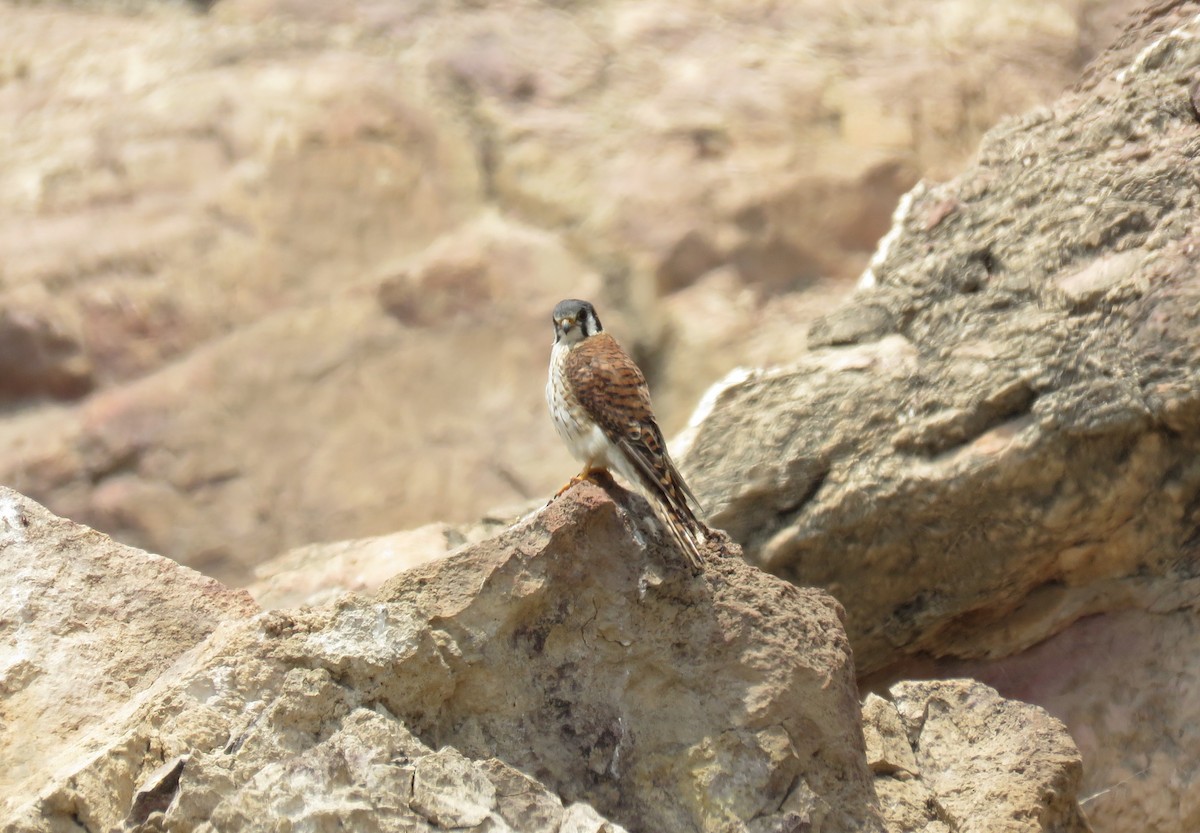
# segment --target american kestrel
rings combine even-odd
[[[614,338],[603,329],[591,303],[570,298],[559,303],[553,311],[554,339],[546,395],[555,428],[573,455],[583,463],[583,469],[560,493],[595,472],[612,470],[645,492],[664,517],[666,525],[696,573],[704,568],[699,551],[709,529],[699,520],[688,501],[698,504],[670,458],[662,434],[652,410],[648,387],[642,372]]]

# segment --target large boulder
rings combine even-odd
[[[27,553],[47,575],[86,570],[86,581],[61,581],[32,606],[7,615],[27,643],[54,654],[53,667],[35,657],[0,690],[6,737],[25,741],[1,747],[0,772],[29,771],[0,783],[0,826],[7,831],[132,828],[176,832],[280,829],[409,831],[475,828],[572,833],[667,830],[754,833],[809,831],[1080,831],[1077,752],[1060,724],[1034,707],[1005,701],[974,682],[898,685],[890,702],[874,697],[863,716],[839,605],[822,591],[797,588],[745,564],[728,541],[709,546],[706,573],[694,577],[643,501],[608,485],[584,484],[496,536],[395,576],[373,597],[346,594],[323,606],[251,614],[250,600],[156,557],[128,550],[7,492],[5,555]],[[16,598],[30,582],[23,571],[3,572],[3,598]],[[171,640],[190,592],[195,625]],[[97,719],[81,724],[64,703],[89,702]],[[146,590],[114,597],[114,587]]]
[[[987,659],[1018,654],[1086,617],[1135,610],[1181,622],[1194,615],[1200,555],[1200,176],[1194,159],[1200,108],[1194,79],[1200,66],[1200,3],[1168,3],[1152,8],[1089,71],[1075,92],[989,133],[974,167],[946,185],[921,184],[902,201],[895,223],[851,302],[810,328],[811,354],[783,368],[738,374],[712,393],[692,426],[682,468],[718,525],[729,531],[756,564],[800,584],[823,586],[844,603],[859,671],[879,682],[929,670],[928,658]],[[1188,651],[1165,673],[1152,652],[1123,651],[1122,694],[1097,658],[1100,692],[1083,685],[1044,704],[1095,739],[1085,790],[1115,789],[1101,818],[1140,819],[1148,829],[1193,830],[1195,808],[1119,810],[1117,784],[1148,771],[1193,785],[1199,768],[1194,748],[1145,733],[1134,736],[1087,704],[1093,698],[1150,697],[1173,673],[1192,675]],[[1188,730],[1194,709],[1184,701],[1155,719],[1168,736]],[[1064,681],[1083,669],[1063,664]]]
[[[1180,27],[1167,35],[1150,26],[1097,67],[1081,91],[990,134],[975,168],[945,186],[920,186],[910,194],[864,285],[846,308],[821,319],[809,335],[818,349],[795,366],[741,376],[717,391],[695,427],[683,466],[718,526],[727,529],[757,563],[797,581],[829,587],[846,605],[861,672],[876,671],[906,654],[997,656],[1027,647],[1079,617],[1115,606],[1148,605],[1189,577],[1197,559],[1200,488],[1200,298],[1197,245],[1200,178],[1187,153],[1198,125],[1186,83],[1200,64],[1200,22],[1191,3],[1168,14]]]

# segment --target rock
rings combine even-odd
[[[619,833],[624,829],[601,818],[597,812],[587,804],[575,803],[570,806],[563,815],[561,828],[559,828],[559,833]]]
[[[444,748],[438,752],[422,758],[415,768],[409,807],[436,827],[449,828],[469,828],[480,824],[490,816],[496,804],[496,787],[484,773],[478,772],[471,762],[453,749]]]
[[[76,311],[54,301],[42,286],[30,286],[19,292],[8,293],[0,318],[0,400],[21,400],[42,394],[62,399],[76,398],[86,393],[93,385],[91,364],[82,347],[80,334],[81,324]]]
[[[1097,831],[1115,831],[1144,828],[1165,831],[1193,831],[1200,822],[1200,804],[1195,797],[1200,786],[1200,760],[1197,732],[1200,703],[1195,685],[1200,673],[1194,660],[1200,640],[1200,627],[1193,607],[1164,611],[1120,611],[1085,619],[1024,655],[998,661],[977,669],[995,684],[1005,675],[1007,690],[1020,692],[1064,721],[1077,740],[1086,764],[1081,799]]]
[[[165,813],[170,807],[179,788],[179,782],[185,767],[190,759],[190,755],[183,754],[169,760],[149,774],[135,792],[133,803],[126,824],[137,825],[143,824],[155,813]]]
[[[311,620],[331,624],[346,616],[341,628],[303,632],[288,615],[246,618],[254,609],[245,592],[213,591],[217,583],[173,566],[181,581],[166,581],[176,598],[155,598],[167,560],[134,552],[71,522],[58,520],[22,497],[6,491],[4,557],[41,561],[41,569],[59,582],[43,588],[42,601],[5,613],[4,622],[25,620],[17,635],[29,645],[42,645],[65,665],[38,669],[34,681],[9,676],[0,701],[11,738],[36,737],[37,778],[14,767],[31,763],[5,749],[0,827],[45,832],[68,824],[97,828],[269,831],[283,824],[321,831],[350,828],[377,831],[458,828],[486,823],[498,829],[538,833],[568,826],[622,833],[622,829],[582,803],[566,809],[554,793],[497,759],[470,760],[448,746],[434,752],[383,706],[384,690],[358,690],[333,666],[309,666],[292,649],[310,641],[314,657],[327,651],[359,651],[359,672],[379,673],[404,689],[422,665],[437,676],[441,649],[451,647],[427,626],[417,645],[399,636],[417,623],[396,606],[397,620],[389,623],[389,606],[349,596]],[[81,645],[98,659],[110,651],[124,661],[120,667],[97,666],[93,673],[114,678],[136,671],[140,688],[107,686],[88,694],[78,664],[80,647],[62,640],[54,647],[48,642],[65,617],[92,608],[102,599],[125,627],[91,628]],[[169,631],[162,628],[162,615],[184,597],[192,604],[182,622],[210,634],[211,622],[195,613],[222,610],[205,601],[235,601],[234,609],[206,645],[155,661]],[[80,712],[61,712],[63,685],[74,687],[73,706],[102,698],[107,722],[79,721]],[[19,599],[30,592],[30,569],[7,571],[4,598]],[[147,565],[158,570],[138,595],[113,595],[113,581],[146,582]],[[55,731],[48,715],[74,719],[73,732]],[[417,698],[405,705],[438,712],[438,701]],[[54,706],[31,707],[31,695],[55,696]],[[375,664],[389,654],[400,660],[393,671]],[[153,618],[138,615],[140,607],[156,604]],[[367,630],[352,636],[362,612]],[[74,570],[87,572],[74,582],[64,580]],[[47,606],[60,616],[42,616]]]
[[[558,822],[592,830],[609,819],[632,829],[739,829],[752,818],[770,819],[797,789],[821,805],[826,831],[877,828],[851,663],[835,605],[825,594],[797,589],[730,558],[714,557],[705,576],[696,580],[662,538],[644,501],[587,484],[502,534],[445,559],[410,569],[386,584],[375,599],[346,595],[330,606],[268,613],[225,628],[162,677],[109,730],[94,755],[54,774],[39,795],[12,816],[36,830],[73,815],[106,829],[129,817],[137,794],[156,794],[163,829],[188,829],[208,818],[215,829],[267,829],[276,818],[300,818],[318,830],[365,815],[399,820],[411,813],[436,826],[469,827],[514,811],[511,794],[496,786],[519,776],[483,763],[493,758],[534,777],[567,805],[584,802],[603,815],[558,807]],[[188,754],[172,800],[163,798],[162,764]],[[554,808],[539,800],[541,818]]]
[[[1200,806],[1193,798],[1200,783],[1200,757],[1196,753],[1196,726],[1200,725],[1200,699],[1195,695],[1198,672],[1194,658],[1200,643],[1200,629],[1193,608],[1171,609],[1177,602],[1163,598],[1163,610],[1108,612],[1083,619],[1032,649],[1010,657],[985,661],[915,661],[894,670],[902,676],[970,675],[986,682],[1005,696],[1039,704],[1067,726],[1085,761],[1080,800],[1097,832],[1136,830],[1191,831],[1200,823]],[[1195,587],[1180,588],[1194,597]]]
[[[577,804],[564,808],[560,799],[535,780],[495,759],[489,759],[480,763],[483,769],[496,786],[496,801],[497,813],[513,830],[525,830],[531,833],[555,833],[566,828],[572,819],[584,815],[593,817],[598,824],[607,824],[611,829],[610,833],[620,833],[622,828],[603,819],[587,804]]]
[[[868,767],[877,775],[916,775],[921,771],[914,756],[904,727],[895,706],[874,694],[868,694],[863,703],[864,735]]]
[[[410,254],[473,213],[478,203],[477,167],[465,135],[416,85],[399,83],[392,60],[287,27],[219,26],[181,7],[79,12],[52,6],[14,10],[6,16],[2,50],[24,69],[4,80],[3,119],[14,127],[0,143],[0,211],[6,219],[0,238],[4,301],[34,286],[51,290],[61,319],[83,322],[69,332],[97,384],[121,383],[144,374],[216,337],[289,305],[319,303],[331,289],[387,260]]]
[[[1200,284],[1195,280],[1194,214],[1177,208],[1200,200],[1200,185],[1176,147],[1195,127],[1181,110],[1157,106],[1179,92],[1176,81],[1200,63],[1200,41],[1182,37],[1196,21],[1182,21],[1167,61],[1102,61],[1111,74],[1054,105],[996,130],[984,145],[980,165],[945,186],[919,186],[909,197],[894,233],[872,267],[872,280],[852,300],[894,328],[848,346],[822,348],[783,370],[745,375],[712,395],[708,412],[699,415],[681,467],[717,525],[728,530],[756,562],[801,584],[823,585],[846,604],[859,670],[869,674],[917,653],[964,657],[1004,656],[1031,646],[1081,617],[1116,607],[1147,606],[1189,574],[1200,487],[1200,392]],[[923,218],[950,199],[963,206],[931,227]],[[1120,54],[1134,60],[1139,50],[1130,44]]]
[[[799,589],[744,564],[729,542],[712,542],[704,576],[693,577],[641,498],[587,482],[498,535],[396,575],[374,598],[346,594],[326,606],[229,616],[183,656],[147,669],[138,688],[108,689],[108,720],[86,731],[40,737],[39,779],[22,785],[5,782],[0,826],[7,830],[50,831],[67,827],[177,831],[274,830],[283,824],[320,831],[494,828],[532,833],[715,830],[733,833],[948,830],[1044,829],[1006,825],[1005,819],[1041,819],[1049,830],[1073,830],[1079,758],[1062,727],[1035,708],[1007,701],[976,682],[894,686],[894,704],[872,696],[861,713],[838,604],[820,591]],[[92,562],[94,581],[65,585],[59,601],[79,608],[111,597],[104,566],[121,569],[129,559],[104,565],[92,558],[115,545],[25,501],[20,511],[40,514],[24,547],[40,553],[49,570]],[[128,657],[147,644],[111,627],[92,640],[59,644],[65,664],[121,644]],[[18,738],[45,713],[14,709],[12,688],[0,691],[0,706]],[[47,521],[73,535],[73,549],[35,531]],[[197,595],[195,610],[212,586],[174,585]],[[25,628],[60,627],[42,616]]]
[[[897,710],[912,737],[921,779],[933,793],[939,819],[952,831],[1057,831],[1081,833],[1091,830],[1076,801],[1083,769],[1079,753],[1061,724],[1036,706],[1005,700],[992,689],[976,681],[899,682],[892,690]]]
[[[246,592],[231,590],[172,561],[123,546],[90,529],[56,517],[32,501],[8,489],[0,487],[0,645],[0,807],[4,815],[57,774],[80,764],[89,757],[92,737],[104,734],[147,694],[155,680],[224,623],[244,621],[258,610]]]
[[[247,783],[223,797],[193,793],[186,769],[175,806],[167,810],[160,822],[167,829],[190,829],[197,819],[188,819],[186,810],[200,811],[199,800],[217,801],[210,818],[200,823],[201,830],[274,830],[286,823],[317,831],[345,830],[392,831],[459,829],[487,824],[494,829],[539,833],[559,829],[559,822],[567,816],[558,800],[542,787],[499,761],[470,761],[449,747],[435,752],[416,739],[384,709],[377,709],[358,708],[349,713],[329,738],[282,761],[262,767]],[[521,786],[520,800],[539,811],[527,816],[511,814],[512,800],[499,794],[500,786]],[[194,781],[206,785],[206,773],[198,769]],[[609,825],[613,833],[621,833],[621,827]]]
[[[823,586],[844,603],[857,666],[870,689],[913,675],[982,675],[1006,696],[1032,700],[1068,722],[1083,748],[1088,799],[1097,830],[1152,829],[1182,833],[1195,828],[1196,810],[1183,796],[1200,768],[1187,745],[1169,739],[1187,735],[1194,720],[1188,698],[1163,694],[1191,675],[1188,626],[1196,601],[1200,486],[1200,284],[1196,277],[1200,182],[1184,152],[1195,131],[1186,86],[1200,64],[1200,7],[1191,2],[1150,9],[1063,100],[998,127],[986,139],[977,165],[949,184],[917,186],[902,202],[897,219],[851,304],[863,313],[836,314],[811,329],[818,349],[787,367],[737,374],[709,395],[691,427],[681,468],[716,523],[742,543],[751,560],[800,584]],[[1079,651],[1047,663],[1038,643],[1117,616],[1133,616],[1132,647],[1121,645],[1110,665],[1104,649]],[[1133,702],[1157,712],[1146,730],[1127,728]],[[1163,668],[1150,627],[1167,627],[1164,647],[1179,663]],[[1007,685],[1003,668],[1020,667],[1028,651],[1028,684]],[[851,338],[832,338],[852,323]]]
[[[45,413],[34,413],[0,431],[0,460],[11,461],[7,481],[38,496],[53,494],[61,511],[237,584],[247,582],[251,563],[310,541],[390,532],[424,520],[431,509],[449,521],[468,521],[483,500],[523,501],[550,493],[577,466],[554,436],[543,397],[550,333],[548,313],[567,290],[563,275],[589,295],[597,283],[552,237],[486,215],[411,260],[401,260],[363,288],[332,294],[322,306],[289,308],[237,332],[138,382],[100,391],[47,426]],[[381,284],[413,279],[425,295],[444,293],[437,321],[398,320],[379,297]],[[442,264],[469,258],[488,264],[466,307],[455,306],[456,286],[436,283]],[[459,365],[486,372],[487,383],[464,384]],[[506,278],[520,271],[524,279],[520,294],[503,291]],[[436,403],[437,419],[413,403]]]
[[[842,687],[854,675],[838,639],[837,607],[827,597],[785,589],[732,559],[712,561],[703,580],[692,582],[676,553],[637,544],[646,510],[639,499],[633,518],[594,485],[574,489],[531,522],[474,548],[492,562],[477,566],[463,555],[403,574],[384,587],[378,597],[442,623],[445,662],[460,670],[433,726],[429,715],[411,714],[417,732],[453,746],[472,757],[491,753],[553,787],[566,801],[584,800],[632,829],[683,829],[769,815],[801,781],[834,808],[829,830],[870,819],[860,743],[858,709],[853,688]],[[423,573],[433,568],[449,591],[430,595]],[[515,663],[523,669],[520,680],[511,680],[500,670]],[[740,667],[735,679],[717,669]]]
[[[1002,699],[995,690],[973,680],[948,680],[936,682],[901,682],[892,687],[889,700],[868,694],[863,712],[868,758],[876,775],[875,790],[888,830],[944,833],[951,831],[1091,831],[1076,800],[1082,770],[1079,752],[1061,724],[1038,707]]]
[[[283,554],[255,568],[255,582],[246,589],[263,609],[278,609],[305,605],[316,606],[327,603],[346,592],[374,593],[389,579],[397,573],[446,556],[469,543],[475,543],[500,531],[504,526],[497,517],[472,525],[455,526],[439,523],[389,535],[325,544],[312,544]]]
[[[789,363],[806,350],[808,325],[835,309],[846,299],[845,281],[828,279],[814,280],[802,291],[771,295],[744,284],[732,268],[713,269],[700,280],[662,300],[666,320],[663,351],[665,358],[655,365],[654,405],[665,425],[680,425],[708,383],[742,367],[768,367]]]

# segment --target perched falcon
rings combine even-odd
[[[591,303],[570,298],[559,303],[553,311],[554,339],[546,395],[555,427],[573,455],[584,464],[581,472],[560,493],[596,471],[612,470],[644,491],[661,512],[667,526],[696,573],[703,568],[699,551],[708,531],[688,502],[698,503],[671,460],[651,406],[647,383],[639,368],[612,336],[604,331]]]

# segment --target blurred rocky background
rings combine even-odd
[[[294,545],[381,533],[434,521],[461,521],[553,492],[576,468],[553,434],[542,399],[552,305],[562,297],[588,297],[648,371],[666,429],[679,429],[705,389],[732,367],[788,361],[805,350],[807,324],[843,296],[866,265],[901,195],[922,176],[940,180],[958,171],[998,119],[1053,99],[1108,42],[1133,3],[951,0],[833,4],[813,2],[350,2],[227,0],[213,4],[3,4],[0,46],[0,479],[60,513],[239,585],[256,564]]]
[[[325,773],[322,789],[350,796],[313,829],[344,822],[359,784],[382,778],[407,795],[394,824],[519,826],[512,789],[547,808],[545,830],[688,829],[1190,831],[1200,828],[1196,602],[1200,591],[1200,3],[857,3],[318,3],[225,0],[208,6],[5,4],[0,40],[0,292],[0,480],[68,517],[221,578],[254,599],[56,520],[17,495],[0,502],[13,567],[0,626],[25,635],[0,675],[1,719],[53,735],[63,747],[48,759],[25,740],[1,748],[11,797],[46,782],[33,804],[9,798],[18,825],[190,825],[210,816],[229,830],[306,804],[290,773]],[[588,484],[511,528],[577,469],[554,437],[542,401],[551,305],[564,296],[587,296],[645,367],[688,480],[751,563],[810,592],[721,561],[702,587],[681,585],[637,526],[638,505],[615,505]],[[719,703],[626,731],[671,694],[688,704],[710,684]],[[520,731],[490,712],[531,709],[552,689],[554,708]],[[91,676],[63,689],[62,652],[92,652]],[[648,810],[646,783],[679,785],[677,801]],[[77,624],[112,617],[123,624],[92,639]],[[46,707],[67,697],[82,704],[75,723]],[[192,611],[189,626],[156,631],[172,611]],[[533,693],[503,668],[539,674]],[[902,680],[974,676],[982,683]],[[600,655],[613,675],[589,677]],[[131,576],[105,596],[108,575]],[[688,767],[661,750],[687,749]]]

